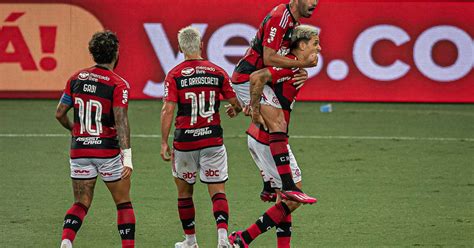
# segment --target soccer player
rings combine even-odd
[[[264,129],[256,125],[260,123],[260,113],[257,108],[261,105],[274,105],[276,101],[280,103],[285,116],[286,123],[290,122],[290,115],[299,89],[293,85],[293,75],[298,72],[298,68],[290,69],[267,67],[251,74],[250,79],[251,104],[252,110],[252,118],[253,122],[247,131],[248,135],[248,146],[254,161],[263,172],[264,176],[271,179],[272,187],[276,188],[277,192],[282,188],[282,181],[276,169],[280,165],[272,159],[272,153],[269,148],[270,136]],[[264,213],[257,221],[257,222],[244,231],[238,231],[231,234],[230,241],[235,247],[245,248],[259,235],[276,226],[277,230],[277,243],[279,248],[286,248],[290,247],[291,234],[291,213],[299,207],[301,203],[297,201],[285,200],[278,199],[278,203],[273,206]],[[303,60],[309,57],[316,58],[317,64],[317,57],[313,54],[318,54],[321,50],[319,43],[318,31],[313,27],[305,25],[301,25],[293,30],[291,49],[291,53],[285,57],[295,60]],[[293,171],[293,179],[297,186],[301,189],[301,175],[298,166],[289,146],[288,145],[289,154],[279,157],[289,162]],[[269,91],[270,86],[266,84],[268,83],[272,86],[273,92]],[[274,91],[277,99],[272,99],[273,93]]]
[[[293,29],[299,25],[299,18],[310,18],[319,0],[292,0],[287,4],[281,4],[277,6],[265,17],[258,30],[256,35],[252,41],[251,46],[237,65],[232,76],[232,86],[242,104],[246,106],[250,104],[249,78],[251,73],[265,67],[294,68],[305,68],[315,66],[316,59],[311,56],[300,60],[296,60],[290,59],[284,56],[289,52],[290,43]],[[287,129],[287,125],[282,111],[276,111],[263,106],[260,110],[263,117],[270,121],[265,123],[270,132],[270,148],[274,156],[281,154],[288,154],[286,138]],[[305,194],[297,188],[293,181],[289,164],[284,163],[278,166],[278,172],[282,180],[282,193],[284,197],[305,203],[309,203],[315,201],[315,199]],[[295,83],[299,84],[308,78],[306,72],[295,75]],[[262,199],[267,195],[271,193],[267,182],[261,195]]]
[[[61,248],[67,248],[71,247],[91,204],[98,174],[105,183],[110,192],[117,207],[117,220],[118,230],[122,240],[122,247],[130,248],[134,247],[135,225],[135,216],[130,197],[130,177],[133,171],[129,124],[127,112],[128,104],[129,83],[112,71],[117,65],[119,54],[119,42],[116,34],[110,31],[95,33],[89,43],[89,51],[97,65],[84,69],[74,74],[68,81],[56,111],[56,117],[62,126],[70,131],[72,136],[70,159],[71,175],[75,201],[71,208],[67,211],[64,221],[62,236]],[[74,123],[68,118],[67,112],[74,107]]]
[[[162,135],[161,150],[161,155],[164,161],[172,160],[172,171],[178,191],[178,209],[179,215],[185,235],[185,240],[175,244],[175,248],[198,248],[195,232],[195,210],[193,200],[193,185],[198,174],[201,181],[207,184],[209,194],[212,200],[214,217],[216,221],[218,237],[218,248],[230,247],[227,236],[229,212],[225,191],[225,183],[228,178],[226,149],[223,143],[223,131],[220,125],[219,107],[221,94],[231,104],[226,106],[229,117],[234,117],[242,110],[231,86],[229,77],[223,69],[202,58],[201,53],[203,45],[199,31],[191,27],[187,27],[180,30],[178,34],[179,50],[184,53],[185,61],[173,68],[168,74],[165,80],[165,87],[164,102],[161,114],[161,131]],[[167,144],[176,105],[178,107],[174,133],[173,150]]]

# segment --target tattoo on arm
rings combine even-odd
[[[127,109],[122,107],[114,107],[113,109],[115,120],[115,127],[117,131],[117,134],[119,138],[119,144],[121,149],[126,149],[130,148],[130,131],[128,118]]]
[[[253,110],[254,111],[258,111],[260,108],[260,101],[263,90],[264,87],[267,81],[271,81],[271,74],[265,69],[258,71],[251,75],[250,84],[250,95],[251,99],[250,103]]]

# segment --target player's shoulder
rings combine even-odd
[[[272,18],[287,18],[290,16],[290,12],[287,6],[287,4],[280,4],[273,8],[270,14]]]
[[[113,71],[109,71],[110,78],[112,83],[117,86],[124,86],[129,89],[130,89],[130,85],[128,81],[118,74]]]
[[[190,69],[193,67],[192,63],[188,63],[191,62],[186,60],[181,62],[168,71],[167,76],[167,77],[174,78],[183,76],[187,76],[194,70]]]
[[[229,77],[226,71],[221,67],[214,63],[207,60],[203,60],[201,66],[197,67],[199,69],[203,69],[201,70],[207,71],[213,74],[216,74],[224,76]]]

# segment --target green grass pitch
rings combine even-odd
[[[335,103],[333,113],[319,113],[320,103],[301,103],[295,104],[290,131],[290,142],[303,173],[303,186],[306,192],[317,197],[320,201],[314,206],[304,206],[293,214],[293,247],[419,247],[474,247],[474,105]],[[63,216],[73,201],[68,162],[69,139],[64,129],[55,121],[54,114],[57,101],[41,100],[1,100],[0,105],[0,160],[2,172],[0,194],[0,247],[59,247]],[[177,213],[176,190],[172,179],[170,165],[160,160],[159,151],[159,136],[161,103],[157,101],[132,101],[129,110],[132,132],[135,171],[133,177],[132,194],[137,220],[136,241],[137,247],[174,247],[174,243],[181,240],[183,235]],[[246,228],[271,205],[258,201],[261,185],[259,174],[247,150],[244,132],[250,120],[241,116],[231,120],[222,115],[226,147],[228,151],[230,176],[227,187],[230,210],[230,231]],[[116,226],[116,210],[110,195],[101,181],[97,183],[94,202],[75,241],[75,247],[120,247],[120,240]],[[197,182],[195,189],[197,238],[201,248],[216,247],[216,235],[210,200],[204,185]],[[276,239],[273,230],[261,236],[253,243],[253,247],[275,247]]]

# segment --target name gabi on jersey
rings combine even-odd
[[[97,88],[97,86],[88,84],[84,84],[83,87],[83,91],[86,92],[95,93]]]
[[[193,136],[194,137],[203,136],[212,134],[212,130],[209,130],[209,127],[204,127],[206,128],[193,129],[189,129],[185,130],[185,134],[192,134]]]
[[[98,145],[102,144],[102,140],[99,139],[99,137],[76,137],[76,142],[82,142],[83,145]]]
[[[192,77],[194,78],[189,78],[181,79],[180,81],[181,87],[187,87],[199,85],[205,85],[218,86],[219,84],[219,79],[215,77]]]

